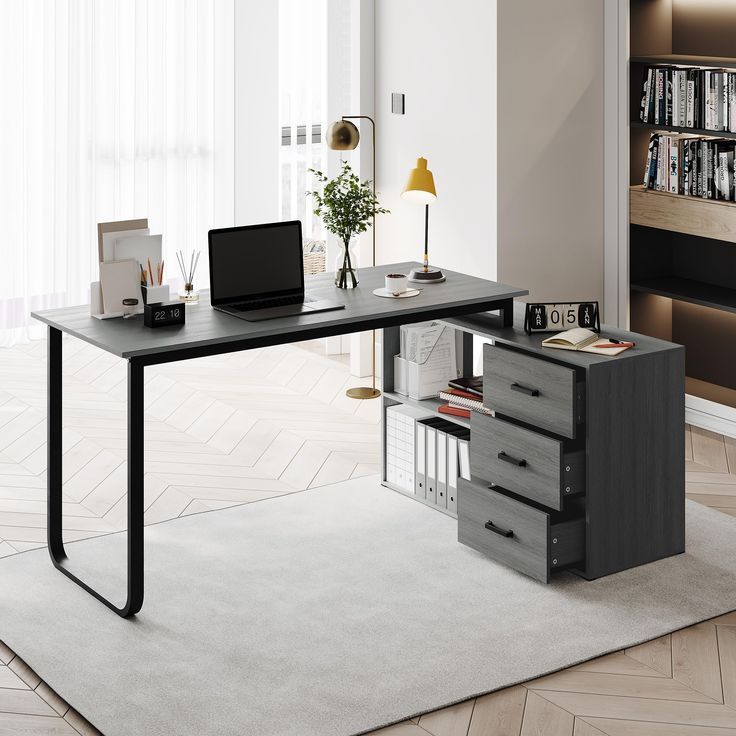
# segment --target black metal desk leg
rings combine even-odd
[[[503,313],[503,327],[513,327],[514,311],[514,299],[508,299],[501,302],[501,309]]]
[[[47,441],[48,455],[47,480],[47,533],[49,552],[55,567],[88,592],[122,617],[132,616],[142,608],[144,590],[144,560],[143,537],[144,500],[143,496],[144,476],[144,422],[143,413],[144,385],[144,366],[133,360],[128,361],[128,445],[127,450],[128,464],[127,493],[128,515],[127,566],[127,598],[123,607],[118,607],[76,576],[71,572],[63,541],[62,496],[62,332],[49,326],[48,335],[48,427]]]

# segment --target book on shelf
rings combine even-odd
[[[449,387],[465,391],[482,399],[483,395],[483,376],[466,376],[450,380],[448,383]]]
[[[446,404],[439,406],[437,411],[442,414],[460,417],[466,419],[470,419],[471,414],[471,410],[463,408],[449,404]]]
[[[681,195],[726,201],[736,201],[736,184],[734,172],[734,162],[736,151],[736,140],[717,138],[690,137],[686,134],[669,135],[653,133],[650,137],[643,179],[644,188]]]
[[[578,351],[610,356],[615,356],[631,347],[632,343],[624,343],[619,347],[601,347],[611,344],[611,338],[602,337],[597,333],[584,328],[575,328],[557,334],[542,341],[542,347]]]
[[[482,400],[477,397],[477,395],[468,392],[453,388],[449,388],[439,392],[438,397],[441,401],[446,401],[450,407],[454,407],[474,411],[485,414],[489,414],[492,412],[484,406]]]
[[[736,132],[736,70],[656,65],[647,68],[644,78],[639,117],[642,122],[675,127],[685,127],[706,130]]]

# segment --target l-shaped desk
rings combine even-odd
[[[425,286],[421,294],[413,298],[391,299],[375,297],[371,291],[383,286],[385,273],[408,273],[415,263],[398,263],[360,270],[360,287],[352,290],[335,289],[332,274],[324,274],[307,281],[309,295],[345,303],[343,310],[257,322],[247,322],[212,310],[206,297],[197,306],[187,307],[186,325],[153,329],[144,327],[142,318],[98,320],[90,316],[87,306],[33,312],[32,316],[48,325],[48,405],[47,534],[49,550],[54,565],[69,578],[122,617],[132,616],[142,608],[144,589],[144,370],[147,366],[375,329],[389,328],[404,324],[497,311],[503,324],[511,325],[513,317],[513,298],[527,294],[525,290],[449,271],[445,283]],[[127,394],[127,592],[125,602],[120,606],[106,598],[72,571],[63,543],[62,504],[62,332],[128,361]]]

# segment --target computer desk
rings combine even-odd
[[[386,273],[408,273],[415,263],[398,263],[360,270],[360,283],[357,289],[342,290],[335,287],[333,274],[324,274],[308,279],[307,288],[310,295],[344,303],[346,309],[258,322],[247,322],[213,310],[205,293],[198,305],[187,307],[186,325],[146,328],[142,318],[99,320],[90,316],[88,306],[82,306],[33,312],[32,316],[48,325],[47,510],[47,536],[50,555],[57,569],[122,617],[132,616],[142,608],[144,592],[144,370],[147,366],[400,325],[499,310],[505,325],[513,324],[513,298],[527,294],[526,290],[446,270],[447,282],[425,286],[419,296],[403,299],[388,299],[374,296],[371,291],[384,285]],[[62,332],[87,342],[128,361],[127,394],[127,591],[125,604],[117,606],[72,572],[63,542],[62,499]]]

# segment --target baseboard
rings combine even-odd
[[[731,437],[736,438],[736,409],[688,394],[686,394],[685,411],[685,418],[687,423],[708,430]]]

